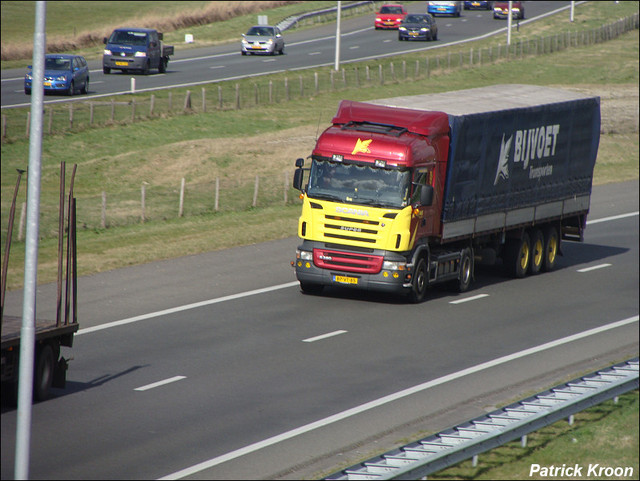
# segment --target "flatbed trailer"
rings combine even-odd
[[[59,230],[57,319],[53,320],[36,318],[34,322],[34,336],[35,340],[34,359],[33,400],[42,401],[49,397],[51,387],[65,388],[68,360],[61,355],[61,347],[72,347],[74,334],[79,330],[77,315],[77,264],[75,198],[73,198],[73,180],[75,176],[75,165],[68,197],[67,224],[64,225],[65,199],[64,201],[65,166],[62,162],[60,188],[60,217]],[[9,403],[17,402],[17,389],[19,374],[19,364],[22,336],[22,318],[18,316],[4,315],[4,301],[6,284],[7,266],[11,242],[16,196],[20,183],[18,178],[10,215],[2,274],[1,337],[1,377],[3,396]],[[66,264],[66,274],[63,287],[63,271]],[[66,250],[64,244],[64,235],[66,231]]]

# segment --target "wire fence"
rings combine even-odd
[[[102,229],[155,221],[163,221],[174,218],[239,211],[276,205],[300,204],[298,193],[292,186],[290,172],[286,172],[256,176],[249,183],[245,180],[218,178],[210,182],[185,182],[184,177],[177,186],[159,186],[142,183],[138,191],[129,189],[110,192],[104,191],[96,195],[76,195],[78,229]],[[41,204],[39,234],[42,238],[58,236],[58,205]],[[23,200],[16,208],[16,224],[13,234],[15,240],[22,241],[25,236],[26,204]],[[8,227],[3,225],[3,241]],[[3,205],[3,219],[8,218],[8,205],[6,218]],[[43,188],[57,188],[53,185],[49,186],[43,185]]]

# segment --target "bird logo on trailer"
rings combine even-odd
[[[522,163],[523,170],[529,169],[529,179],[537,179],[553,174],[553,166],[549,164],[542,166],[529,166],[530,161],[540,160],[554,156],[556,151],[557,141],[560,130],[560,124],[552,124],[528,129],[518,130],[515,133],[515,140],[513,163],[515,164]],[[494,181],[494,186],[498,184],[499,179],[507,180],[509,177],[509,172],[508,165],[512,142],[514,139],[513,133],[505,142],[505,134],[503,133],[496,175]]]
[[[505,143],[505,134],[503,133],[501,144],[498,166],[494,182],[494,186],[497,185],[499,179],[501,178],[505,180],[509,178],[508,161],[511,144],[513,136],[509,137],[509,138]]]

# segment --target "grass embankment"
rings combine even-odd
[[[135,193],[130,203],[139,202],[142,182],[163,188],[175,195],[183,177],[188,182],[212,182],[216,177],[231,182],[252,182],[256,174],[292,172],[294,158],[308,156],[318,131],[328,125],[341,99],[359,100],[451,90],[501,83],[526,83],[569,87],[602,96],[603,130],[595,173],[595,184],[638,178],[638,34],[637,29],[614,40],[540,56],[534,56],[468,68],[433,70],[429,77],[392,81],[362,89],[348,88],[245,110],[227,110],[162,118],[43,137],[41,212],[56,223],[60,161],[79,164],[74,191],[80,206],[99,199],[104,188],[112,188],[107,202],[111,205],[113,196]],[[104,229],[86,223],[79,217],[78,250],[80,276],[135,264],[295,235],[298,209],[291,195],[288,205],[280,207],[274,202],[255,209],[243,206],[239,212],[201,212],[179,218],[163,217],[145,224],[111,225]],[[28,139],[18,139],[2,144],[2,207],[4,232],[18,167],[24,169],[28,163]],[[57,238],[41,231],[38,279],[40,283],[54,281],[56,277]],[[17,233],[14,228],[14,241],[9,264],[8,289],[21,288],[24,260],[24,244],[16,241]],[[588,4],[577,8],[578,23],[604,22],[607,11]],[[532,35],[542,35],[562,20],[552,17],[531,26]],[[409,66],[418,58],[425,59],[422,54],[406,56]],[[26,199],[24,184],[17,205]],[[616,15],[635,11],[626,4],[626,12],[616,11]],[[526,33],[525,26],[521,26],[519,36]],[[639,2],[626,2],[636,9]]]
[[[528,435],[526,447],[522,449],[520,439],[480,455],[477,466],[473,468],[471,459],[427,477],[431,480],[473,480],[490,479],[498,480],[519,479],[638,479],[639,467],[638,455],[639,437],[639,407],[638,390],[621,395],[617,404],[612,400],[600,404],[575,415],[574,425],[569,425],[568,421],[560,421]],[[564,465],[568,467],[581,467],[581,476],[562,476],[559,469],[556,475],[546,476],[542,474],[551,472],[548,468],[555,467],[560,468]],[[616,473],[625,473],[624,468],[631,468],[632,476],[616,475]],[[531,471],[534,464],[547,470]]]

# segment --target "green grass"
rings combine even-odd
[[[477,466],[472,467],[472,461],[468,460],[446,469],[428,476],[430,480],[488,480],[533,479],[638,479],[639,467],[638,457],[639,435],[639,410],[638,389],[620,396],[617,405],[613,400],[607,401],[575,415],[574,425],[570,425],[565,419],[527,435],[527,446],[522,449],[520,439],[479,455]],[[541,467],[582,466],[582,476],[577,477],[561,476],[543,477],[541,472],[531,475],[531,468],[535,463]],[[604,467],[629,467],[633,469],[633,476],[621,477],[610,476],[604,477],[587,476],[590,464]]]

